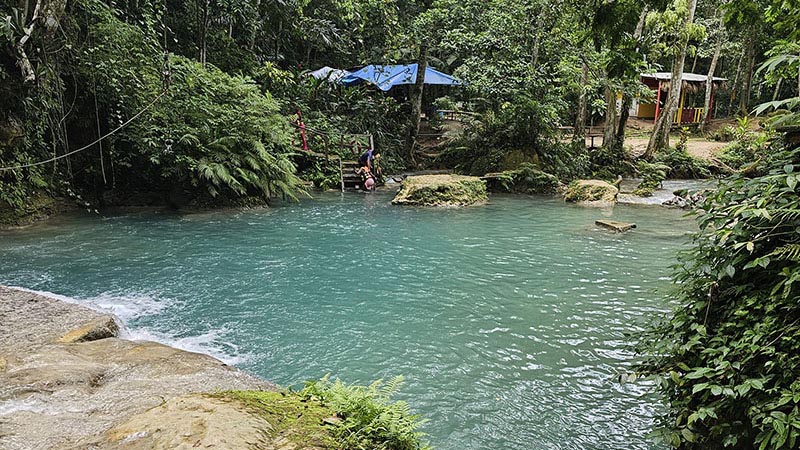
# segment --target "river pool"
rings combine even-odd
[[[156,340],[190,350],[208,353],[285,386],[330,373],[349,382],[365,383],[399,374],[407,378],[400,396],[430,420],[424,428],[436,449],[658,449],[646,436],[665,407],[644,385],[618,383],[617,378],[633,361],[625,335],[669,311],[670,267],[696,225],[679,211],[649,206],[620,205],[606,210],[566,205],[558,199],[494,195],[487,206],[444,210],[390,206],[390,194],[324,193],[314,199],[263,210],[182,214],[147,211],[64,217],[26,229],[0,233],[0,283],[53,293],[93,306],[113,311],[126,323],[130,338]],[[617,235],[595,227],[594,220],[604,218],[638,223],[637,230]]]

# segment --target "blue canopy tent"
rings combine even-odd
[[[315,78],[320,80],[324,79],[330,82],[338,82],[342,78],[351,74],[347,70],[336,69],[326,66],[313,72],[309,72],[308,75]]]
[[[352,72],[348,75],[341,78],[337,81],[347,86],[356,85],[366,81],[374,85],[382,91],[388,91],[393,87],[399,85],[410,85],[415,83],[418,70],[418,64],[410,64],[408,65],[369,65],[361,69]],[[462,82],[449,75],[428,67],[425,73],[424,83],[432,85],[462,86]]]

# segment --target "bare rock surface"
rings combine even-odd
[[[6,450],[90,448],[210,448],[261,448],[268,425],[234,402],[226,402],[196,394],[229,390],[274,390],[274,385],[228,366],[210,356],[188,352],[153,342],[135,342],[118,338],[119,328],[114,318],[83,307],[36,294],[0,286],[0,448]]]

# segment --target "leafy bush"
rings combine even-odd
[[[409,405],[402,401],[392,401],[391,399],[403,381],[403,377],[396,377],[385,383],[381,380],[375,382],[368,387],[347,385],[338,380],[332,383],[327,376],[318,381],[308,381],[300,394],[303,398],[322,401],[323,405],[331,407],[342,420],[332,432],[339,449],[356,450],[423,450],[431,448],[421,442],[423,434],[417,430],[426,422],[411,412]]]
[[[739,169],[757,162],[767,156],[769,144],[771,136],[767,133],[746,132],[737,134],[737,140],[725,148],[719,155],[720,160],[732,168]]]
[[[668,166],[670,169],[667,175],[668,178],[681,179],[688,179],[707,178],[711,176],[708,163],[688,154],[685,149],[675,148],[669,148],[655,155],[655,162]]]
[[[516,169],[520,163],[530,163],[550,173],[563,178],[573,178],[585,172],[588,164],[585,148],[560,141],[556,133],[558,121],[558,101],[550,99],[543,101],[522,94],[513,101],[502,104],[497,111],[491,110],[484,113],[473,127],[467,130],[461,139],[456,140],[438,159],[437,163],[442,166],[455,168],[458,172],[471,175],[481,175],[491,172]],[[510,155],[514,161],[510,168],[505,164]]]
[[[528,194],[546,194],[555,193],[560,185],[558,178],[550,174],[544,172],[529,163],[524,163],[518,169],[504,172],[498,174],[497,182],[488,187],[492,190]]]
[[[645,197],[650,197],[653,193],[667,177],[667,175],[671,168],[665,164],[653,163],[649,163],[645,161],[640,161],[637,165],[637,169],[642,178],[642,182],[633,193],[638,196]]]
[[[655,375],[672,408],[662,436],[676,447],[691,449],[795,449],[800,442],[800,299],[800,197],[797,190],[800,179],[800,149],[782,153],[767,175],[751,180],[738,175],[726,182],[701,205],[698,219],[701,230],[694,238],[694,248],[682,254],[675,275],[679,288],[676,294],[680,306],[668,321],[654,328],[641,340],[647,359],[641,368],[645,374]]]
[[[295,196],[300,189],[300,180],[296,177],[294,164],[289,158],[289,134],[288,121],[278,113],[278,105],[268,94],[264,95],[248,78],[230,76],[211,66],[204,67],[183,57],[174,57],[172,61],[173,71],[172,87],[161,105],[151,116],[149,121],[136,123],[126,134],[148,163],[156,167],[165,182],[192,190],[198,188],[210,197],[262,196],[267,198],[277,195]],[[165,140],[171,138],[174,142],[171,147]]]

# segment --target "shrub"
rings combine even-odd
[[[794,449],[800,442],[800,286],[800,199],[797,189],[800,176],[800,149],[781,153],[767,175],[752,180],[737,175],[721,185],[700,207],[698,219],[701,230],[694,238],[694,247],[681,255],[674,279],[679,285],[675,298],[680,305],[668,321],[655,327],[640,340],[647,358],[640,368],[646,374],[655,376],[671,407],[662,436],[675,447],[690,449]]]
[[[645,161],[640,161],[637,166],[637,169],[642,178],[642,182],[639,186],[633,193],[638,196],[645,197],[650,197],[666,178],[671,168],[665,164],[653,163],[649,163]]]
[[[332,433],[339,449],[356,450],[425,450],[431,448],[422,443],[423,434],[417,430],[426,422],[411,412],[408,403],[401,401],[392,401],[391,399],[403,381],[403,377],[396,377],[385,383],[381,380],[375,382],[368,387],[347,385],[338,380],[332,383],[327,376],[320,380],[307,382],[300,395],[309,400],[318,400],[335,411],[341,422],[333,429]]]
[[[528,163],[524,163],[518,169],[504,172],[498,174],[497,182],[492,184],[489,189],[515,193],[532,194],[548,194],[555,193],[560,185],[558,178],[540,170]]]
[[[667,175],[668,178],[686,179],[707,178],[711,176],[708,163],[700,159],[694,157],[688,154],[685,149],[675,148],[669,148],[657,154],[654,161],[670,168]]]
[[[575,178],[585,173],[588,163],[585,148],[581,145],[574,146],[559,140],[557,134],[558,117],[557,112],[561,100],[550,98],[542,100],[521,94],[511,102],[503,103],[497,111],[491,110],[483,114],[473,127],[467,130],[461,139],[456,140],[437,160],[437,164],[446,167],[452,167],[461,173],[472,175],[483,175],[487,173],[513,169],[523,162],[531,163],[561,178]],[[510,167],[503,167],[510,154],[513,154],[514,165]]]

